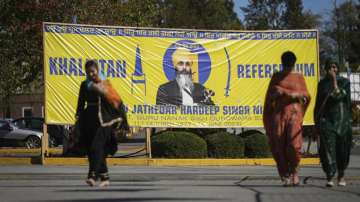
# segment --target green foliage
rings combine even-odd
[[[303,11],[303,5],[302,0],[284,0],[286,10],[282,16],[283,26],[283,28],[290,29],[305,29],[314,28],[321,23],[319,19],[322,18],[318,15],[313,14],[311,11]]]
[[[360,6],[360,2],[356,3],[352,1],[347,1],[337,6],[334,1],[333,9],[331,12],[331,16],[330,20],[324,22],[326,25],[322,31],[323,36],[320,40],[321,53],[320,62],[323,63],[329,58],[337,60],[340,66],[340,71],[346,71],[345,61],[349,63],[349,67],[352,71],[356,72],[360,72]],[[323,41],[325,37],[326,41]]]
[[[245,156],[249,158],[259,158],[270,157],[271,155],[270,150],[270,146],[269,146],[267,137],[263,134],[259,133],[255,133],[255,134],[249,136],[245,138]]]
[[[159,18],[160,16],[160,5],[159,1],[155,0],[138,0],[116,1],[88,0],[77,0],[75,1],[66,3],[73,7],[72,12],[67,15],[71,16],[76,15],[77,19],[77,23],[86,24],[111,25],[129,26],[140,27],[158,27],[160,22]]]
[[[340,66],[341,71],[346,71],[345,66],[345,61],[349,62],[349,67],[354,71],[360,71],[360,23],[360,3],[356,3],[353,1],[346,1],[338,6],[334,4],[334,7],[332,11],[330,21],[326,22],[326,26],[324,31],[324,35],[330,37],[335,43],[335,49],[334,51]]]
[[[251,1],[248,6],[240,8],[244,12],[245,20],[245,24],[247,29],[259,30],[274,29],[296,29],[315,28],[319,23],[319,15],[315,15],[309,11],[303,11],[303,6],[301,0],[257,0],[255,1]]]
[[[226,132],[218,132],[220,133],[216,133],[206,136],[205,140],[206,140],[208,148],[208,156],[212,158],[240,158],[244,156],[244,144],[243,139],[236,136],[228,133]]]
[[[207,147],[206,143],[203,139],[192,133],[187,132],[175,131],[166,131],[156,135],[152,137],[151,143],[152,147],[152,153],[154,157],[169,158],[205,158],[207,155]]]
[[[198,128],[194,130],[197,130],[193,132],[204,138],[209,135],[216,133],[221,133],[221,132],[225,133],[226,131],[226,129],[224,128]]]
[[[255,1],[249,1],[249,5],[247,7],[243,7],[240,9],[244,12],[245,20],[245,24],[247,29],[258,30],[275,29],[277,29],[281,28],[281,15],[284,11],[284,7],[283,0],[259,0]]]
[[[183,131],[193,133],[203,138],[204,138],[208,135],[220,132],[226,132],[226,129],[224,128],[173,128],[168,130],[175,131]]]
[[[81,24],[112,25],[143,27],[164,27],[187,28],[216,29],[241,29],[241,24],[236,14],[233,10],[234,4],[232,0],[185,0],[181,1],[173,0],[122,0],[118,1],[88,0],[66,0],[62,1],[50,0],[35,1],[35,0],[4,0],[0,2],[0,19],[1,23],[0,30],[0,103],[2,103],[2,107],[9,108],[10,97],[17,93],[31,93],[36,89],[42,89],[43,84],[42,65],[42,56],[43,52],[42,43],[42,22],[78,23]]]
[[[238,135],[242,138],[246,138],[255,134],[263,134],[256,130],[248,130],[246,131],[245,131]]]
[[[32,89],[39,89],[43,86],[41,73],[42,69],[42,37],[41,33],[42,27],[41,13],[45,15],[46,11],[44,7],[37,7],[36,2],[34,1],[17,1],[5,0],[0,2],[0,22],[1,20],[0,30],[0,101],[2,109],[8,117],[10,113],[10,98],[13,94],[20,93],[24,93]]]
[[[233,9],[234,4],[232,0],[181,0],[183,1],[175,0],[165,0],[162,7],[163,11],[162,27],[186,28],[195,29],[239,29],[242,27],[241,23]]]
[[[283,16],[283,24],[287,26],[288,28],[293,29],[298,29],[303,27],[299,27],[304,21],[304,17],[302,11],[303,9],[302,0],[285,0],[285,4],[286,10]]]

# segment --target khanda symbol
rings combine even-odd
[[[133,95],[134,91],[134,85],[144,84],[145,90],[144,94],[146,95],[146,77],[144,73],[143,72],[142,65],[141,54],[139,46],[139,44],[136,49],[135,68],[134,72],[131,77],[132,85],[131,91]]]
[[[224,96],[227,97],[228,97],[230,92],[230,88],[231,72],[231,65],[229,55],[227,50],[224,46],[224,50],[227,58],[228,66],[228,76],[226,85],[225,89],[225,93]]]

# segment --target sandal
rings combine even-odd
[[[86,183],[90,186],[95,186],[96,185],[96,181],[92,178],[88,178],[86,181]]]
[[[90,186],[95,186],[96,184],[96,176],[94,171],[90,171],[88,174],[88,179],[87,177],[86,183]]]
[[[99,185],[99,187],[105,187],[110,185],[109,177],[108,173],[101,173],[100,176],[101,181]]]

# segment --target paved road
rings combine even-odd
[[[11,202],[41,202],[45,201],[66,202],[93,202],[98,201],[103,202],[128,201],[132,202],[153,201],[169,202],[176,201],[245,201],[256,202],[279,201],[304,201],[309,202],[314,201],[318,202],[341,201],[360,201],[360,156],[354,155],[351,160],[351,165],[347,172],[349,185],[345,188],[337,187],[329,189],[324,187],[325,181],[323,174],[319,166],[305,167],[301,169],[301,177],[303,181],[306,177],[307,183],[298,188],[286,188],[282,187],[274,167],[270,166],[248,166],[240,167],[236,166],[222,167],[145,167],[115,166],[110,168],[112,183],[110,187],[105,188],[89,187],[84,184],[84,180],[87,167],[83,166],[70,167],[66,166],[42,166],[38,165],[26,166],[0,166],[0,202]]]

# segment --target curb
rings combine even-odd
[[[0,154],[32,154],[41,153],[41,149],[39,148],[35,149],[0,149]],[[49,153],[60,153],[60,154],[62,153],[62,149],[56,148],[49,148]]]
[[[16,148],[14,149],[0,149],[0,154],[5,155],[23,154],[34,154],[41,153],[41,149],[40,148],[32,149],[20,149]],[[138,148],[124,149],[119,149],[117,153],[126,153],[140,151],[138,150],[145,148],[143,147],[136,147]],[[63,153],[63,149],[61,148],[49,148],[49,150],[48,150],[50,154],[61,154]]]
[[[41,164],[41,158],[39,157],[0,157],[0,165],[26,165]]]
[[[275,162],[272,158],[252,159],[159,159],[137,158],[107,158],[108,165],[117,165],[140,166],[257,166],[276,166]],[[69,157],[65,158],[55,157],[48,157],[44,159],[44,165],[58,165],[62,166],[77,165],[88,165],[88,162],[87,158],[73,158]],[[24,165],[41,164],[39,157],[18,158],[16,157],[0,157],[0,165]],[[301,165],[319,165],[320,163],[319,158],[302,158],[300,164]]]

